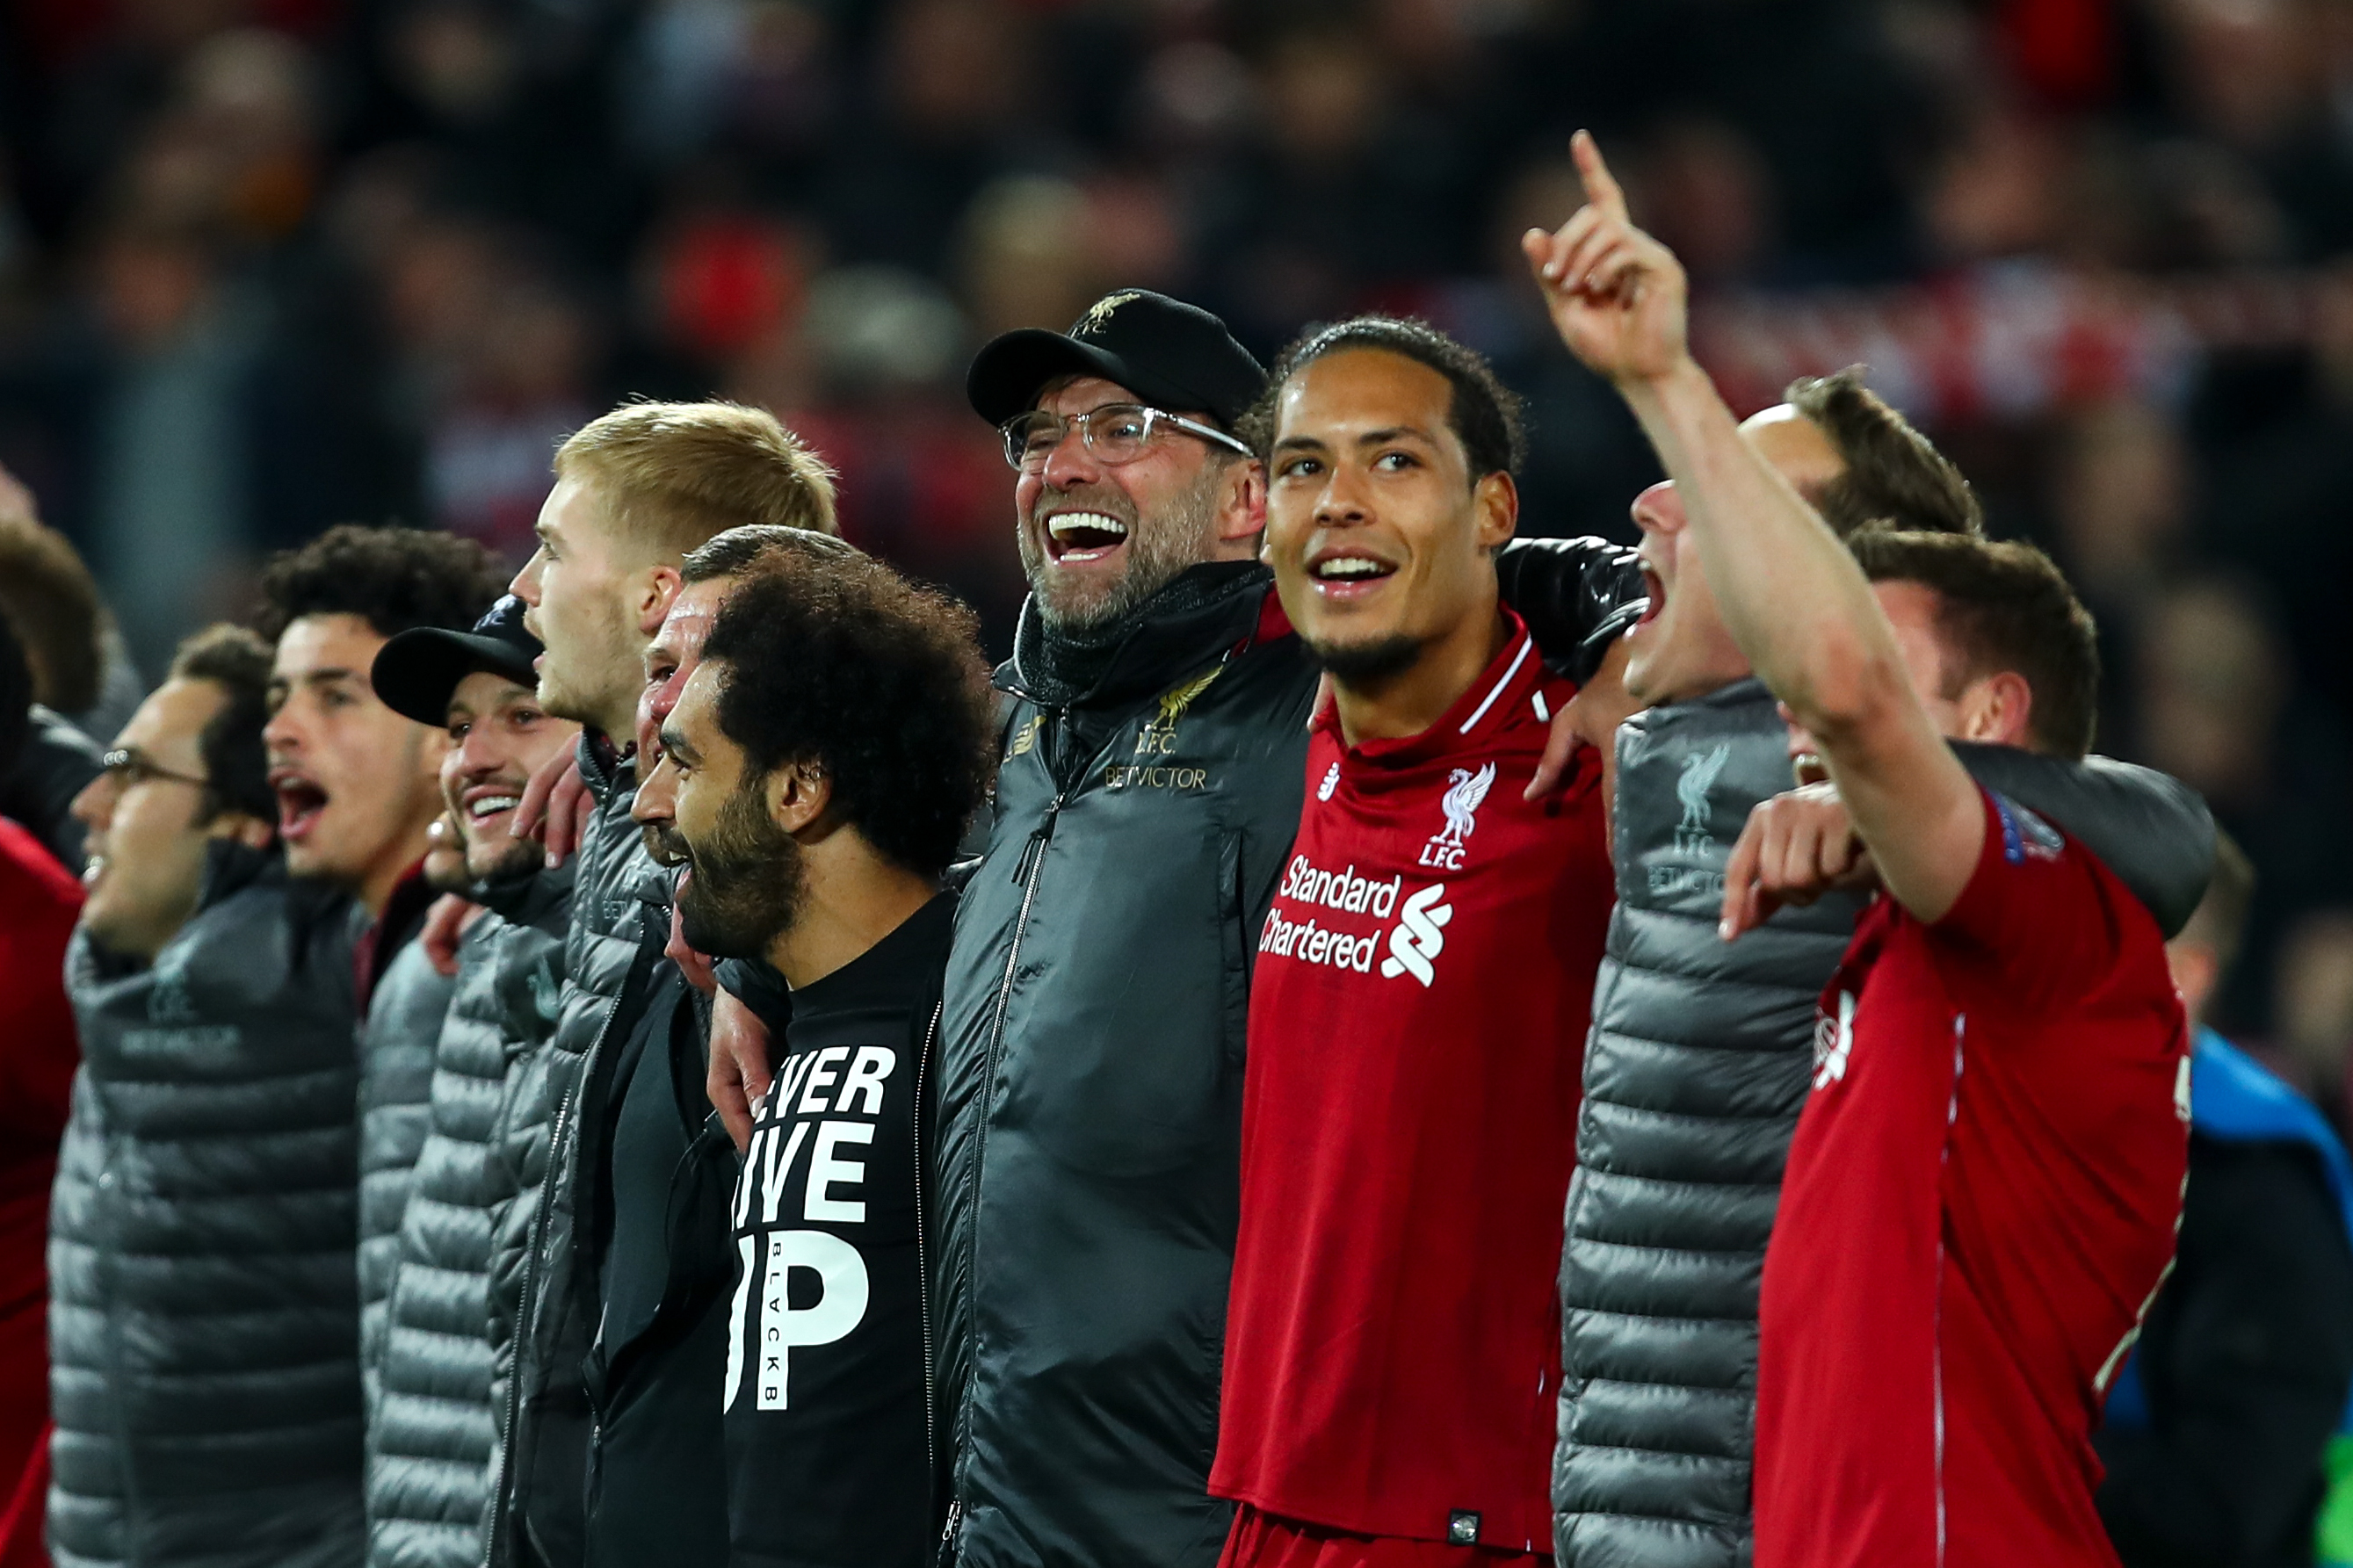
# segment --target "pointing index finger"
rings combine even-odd
[[[1622,220],[1628,217],[1628,209],[1622,191],[1609,170],[1596,142],[1589,131],[1578,130],[1572,139],[1571,150],[1588,203],[1611,217]]]

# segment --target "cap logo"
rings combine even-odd
[[[1124,290],[1107,295],[1090,307],[1074,328],[1071,335],[1098,336],[1107,326],[1113,314],[1122,306],[1142,297],[1141,290]]]

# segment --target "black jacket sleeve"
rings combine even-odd
[[[1501,599],[1521,616],[1550,669],[1581,684],[1589,678],[1612,642],[1639,618],[1646,605],[1644,584],[1635,550],[1596,537],[1509,541],[1495,555]]]
[[[2311,1531],[2321,1492],[2320,1451],[2342,1415],[2353,1373],[2353,1249],[2312,1154],[2293,1145],[2224,1142],[2193,1136],[2177,1268],[2157,1297],[2137,1351],[2153,1422],[2147,1428],[2105,1428],[2096,1442],[2108,1472],[2097,1502],[2126,1568],[2179,1568],[2212,1563],[2251,1568],[2312,1561]]]
[[[780,974],[765,961],[724,958],[712,966],[719,987],[748,1006],[769,1031],[772,1056],[791,1016],[790,991]]]
[[[2011,747],[1955,742],[1955,751],[1976,781],[2050,818],[2096,855],[2144,902],[2168,940],[2180,931],[2203,897],[2214,863],[2214,823],[2204,800],[2186,784],[2152,770],[2096,755],[2074,763]]]

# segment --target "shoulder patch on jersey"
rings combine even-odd
[[[2063,839],[2057,830],[2038,815],[1996,792],[1990,795],[2002,826],[2004,858],[2010,864],[2021,864],[2029,858],[2044,860],[2056,859],[2063,848]]]

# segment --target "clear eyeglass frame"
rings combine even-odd
[[[1074,425],[1079,429],[1083,447],[1098,462],[1116,467],[1140,459],[1164,426],[1245,456],[1254,455],[1245,443],[1210,426],[1142,404],[1114,402],[1073,416],[1031,409],[1003,423],[1006,461],[1018,472],[1038,473]]]

